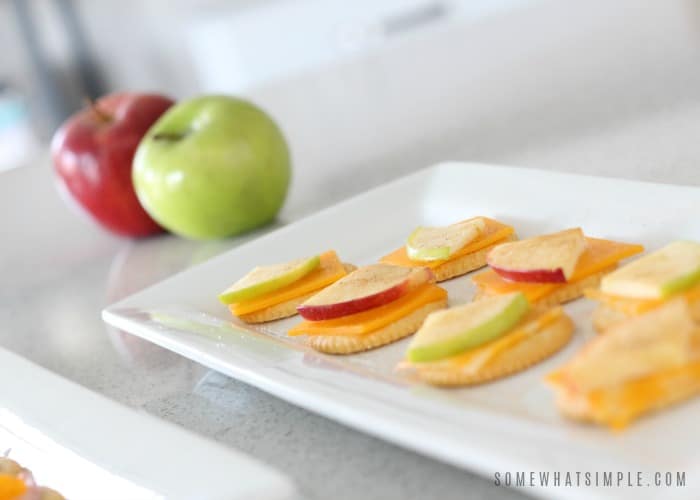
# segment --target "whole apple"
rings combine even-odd
[[[271,221],[282,207],[289,185],[291,168],[288,147],[280,130],[268,115],[250,102],[228,96],[203,96],[179,103],[163,115],[148,132],[137,150],[134,162],[133,179],[137,195],[143,206],[156,221],[172,232],[193,239],[223,238],[249,230]]]
[[[134,191],[132,180],[132,162],[137,146],[149,128],[175,102],[169,98],[161,95],[137,93],[115,93],[102,98],[69,118],[54,135],[51,146],[52,160],[59,180],[65,189],[96,221],[109,230],[121,235],[138,237],[164,231],[142,208]]]

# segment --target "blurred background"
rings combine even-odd
[[[219,0],[0,0],[0,170],[46,164],[47,144],[55,128],[87,98],[122,89],[163,92],[177,98],[213,92],[243,95],[255,100],[278,120],[291,144],[296,175],[286,210],[304,211],[312,197],[314,205],[325,204],[401,174],[446,159],[499,162],[666,182],[700,184],[700,0],[549,1],[545,0]]]

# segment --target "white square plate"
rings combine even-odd
[[[32,471],[38,483],[55,489],[71,500],[239,500],[292,500],[298,497],[290,480],[281,473],[243,454],[230,450],[169,423],[125,407],[66,380],[4,349],[0,349],[0,456],[9,448],[11,457]]]
[[[382,438],[494,478],[494,474],[519,471],[606,472],[640,472],[686,472],[686,487],[663,489],[664,496],[700,498],[700,461],[700,451],[694,439],[688,439],[700,415],[700,401],[691,402],[641,421],[620,435],[563,420],[554,409],[551,393],[542,381],[544,375],[570,357],[593,332],[589,323],[593,304],[581,299],[565,307],[577,324],[575,338],[567,348],[542,364],[507,379],[474,388],[444,390],[413,383],[394,373],[393,368],[403,356],[408,339],[364,354],[341,356],[322,355],[304,347],[303,340],[286,338],[284,331],[301,320],[297,317],[253,329],[233,320],[216,295],[254,266],[278,262],[335,248],[343,260],[357,264],[370,263],[404,243],[406,236],[418,225],[443,225],[481,214],[513,225],[521,238],[580,225],[588,235],[644,244],[652,250],[674,239],[700,237],[700,188],[653,184],[478,164],[451,163],[438,165],[351,199],[253,241],[143,291],[104,310],[103,317],[109,323],[306,408]],[[563,487],[527,488],[537,495],[560,498],[621,497],[654,498],[663,490],[653,487]],[[468,301],[474,291],[468,276],[446,282],[451,305]]]

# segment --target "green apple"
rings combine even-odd
[[[529,309],[529,304],[522,291],[483,299],[464,305],[436,312],[430,314],[412,340],[407,353],[408,360],[412,362],[430,362],[453,356],[484,344],[505,334],[516,325]]]
[[[676,241],[655,252],[649,254],[604,277],[601,283],[601,291],[607,294],[625,297],[643,299],[663,299],[692,287],[700,282],[700,243],[692,241]]]
[[[135,190],[142,205],[151,216],[164,227],[177,234],[194,239],[204,239],[228,237],[255,228],[272,220],[281,208],[289,186],[291,168],[288,148],[281,131],[267,114],[247,101],[227,96],[203,96],[179,103],[168,110],[149,130],[139,145],[134,158],[133,179]]]
[[[320,255],[307,258],[298,259],[285,263],[267,266],[256,267],[245,276],[219,295],[219,300],[225,304],[230,304],[259,297],[284,287],[302,278],[317,268],[320,264]]]
[[[486,226],[485,221],[481,218],[475,218],[445,227],[420,227],[413,231],[407,240],[406,249],[409,259],[417,261],[429,261],[446,259],[475,239],[483,232]]]

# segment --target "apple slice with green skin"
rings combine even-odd
[[[563,283],[568,281],[574,273],[577,263],[586,246],[585,237],[580,227],[559,232],[505,244],[499,245],[492,250],[487,257],[487,262],[492,269],[502,277],[512,281],[542,283]]]
[[[353,314],[378,307],[396,300],[406,294],[424,284],[434,282],[434,275],[430,269],[421,267],[411,268],[386,264],[374,264],[360,268],[341,279],[307,300],[297,308],[300,315],[307,320],[316,321],[331,319]]]
[[[606,294],[639,299],[663,299],[692,287],[700,282],[700,243],[691,241],[678,241],[670,244],[657,251],[644,256],[604,277],[601,283],[601,290]]]
[[[445,260],[469,243],[475,240],[484,230],[486,226],[485,221],[481,218],[476,218],[444,227],[420,227],[413,231],[407,240],[406,251],[409,258],[415,261],[424,261]]]
[[[320,264],[320,256],[307,257],[280,264],[257,267],[218,296],[220,300],[226,305],[256,298],[284,287],[302,278],[317,268]]]
[[[529,304],[522,291],[496,296],[430,314],[412,340],[407,353],[408,360],[417,363],[434,361],[454,356],[473,348],[480,346],[505,334],[513,328],[529,310]]]

